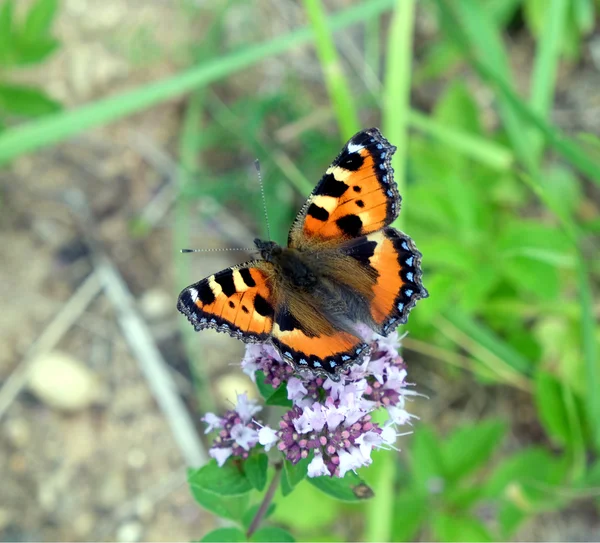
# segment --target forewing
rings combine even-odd
[[[197,331],[208,328],[227,333],[245,342],[262,342],[267,340],[273,328],[274,310],[276,303],[273,291],[273,265],[264,261],[251,261],[246,263],[224,270],[186,288],[179,295],[177,306],[178,310],[185,315]]]
[[[401,199],[394,180],[391,159],[396,148],[385,139],[377,128],[371,128],[358,133],[349,140],[324,175],[298,215],[290,231],[288,242],[290,247],[301,247],[308,240],[315,240],[351,239],[374,232],[392,223],[399,213]]]

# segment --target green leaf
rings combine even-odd
[[[308,482],[323,492],[341,501],[350,502],[359,502],[373,496],[372,490],[366,484],[362,479],[352,472],[347,472],[343,478],[323,476],[310,478],[306,478]]]
[[[248,530],[260,508],[262,504],[256,504],[247,509],[243,516],[242,520],[242,524],[246,530]],[[267,509],[266,513],[264,515],[263,519],[267,519],[272,515],[276,508],[276,504],[271,503]]]
[[[47,96],[43,91],[32,87],[0,83],[0,112],[6,114],[18,116],[32,117],[41,116],[61,110],[61,105]]]
[[[256,383],[261,395],[265,400],[265,404],[275,406],[292,407],[292,402],[287,397],[287,387],[286,383],[282,383],[276,390],[272,385],[265,383],[265,376],[263,371],[256,371]]]
[[[415,485],[419,491],[425,494],[442,490],[444,485],[445,477],[445,471],[444,467],[440,441],[430,428],[424,426],[420,426],[419,431],[413,435],[409,454],[411,463],[413,480]]]
[[[428,511],[428,505],[426,495],[418,493],[411,489],[402,491],[395,496],[394,503],[394,512],[392,520],[392,541],[406,542],[415,540],[419,529],[421,525],[426,519]]]
[[[200,541],[205,542],[244,542],[248,541],[245,534],[237,528],[229,527],[231,528],[219,528],[212,531],[206,534]]]
[[[284,529],[277,527],[264,527],[260,528],[251,536],[250,541],[257,542],[294,542],[296,541],[292,535]]]
[[[287,473],[284,468],[281,473],[280,488],[281,492],[284,497],[289,495],[294,489],[294,488],[290,483],[288,479]]]
[[[12,50],[14,41],[13,36],[14,0],[6,0],[0,7],[0,66],[9,66],[11,63]]]
[[[18,37],[15,41],[15,58],[14,62],[17,64],[22,65],[32,64],[40,62],[54,52],[59,47],[59,41],[51,37],[47,37],[32,41],[24,41]]]
[[[444,443],[442,448],[447,475],[456,482],[460,479],[472,473],[486,462],[500,445],[507,426],[503,421],[490,420],[467,426],[456,429]]]
[[[214,459],[198,470],[190,470],[188,474],[188,482],[191,487],[197,486],[203,489],[213,493],[226,496],[241,495],[246,493],[252,490],[252,485],[248,479],[242,471],[240,464],[236,461],[229,460],[220,468]]]
[[[249,495],[245,494],[240,496],[222,496],[208,491],[196,485],[190,485],[190,490],[195,501],[205,509],[220,517],[236,521],[240,521],[243,517],[248,506]]]
[[[565,475],[567,464],[560,458],[555,458],[547,451],[539,447],[530,447],[504,460],[498,465],[485,485],[485,496],[492,498],[505,498],[507,489],[517,487],[526,488],[530,499],[537,500],[547,497],[548,493],[540,490],[538,483],[550,485],[559,483]]]
[[[552,487],[560,484],[566,475],[569,464],[565,458],[554,458],[545,449],[532,447],[516,454],[500,463],[485,485],[484,495],[497,501],[499,509],[498,518],[502,530],[501,539],[509,539],[518,528],[521,523],[537,511],[544,509],[554,509],[560,506],[563,500],[559,492],[552,492]]]
[[[570,435],[568,416],[565,410],[562,393],[561,385],[557,379],[551,374],[540,368],[535,375],[535,387],[534,392],[535,401],[538,413],[543,426],[548,435],[557,443],[564,446],[568,443]]]
[[[495,540],[482,523],[477,519],[471,516],[451,515],[443,513],[438,513],[434,515],[432,525],[437,540],[448,542],[475,542],[479,541],[484,542],[490,542]]]
[[[27,40],[32,42],[38,40],[48,34],[57,11],[58,5],[58,0],[38,0],[30,9],[28,13],[23,26],[20,32],[20,36]]]
[[[252,485],[256,490],[261,491],[264,489],[267,479],[268,463],[268,458],[266,454],[262,453],[258,453],[250,456],[244,463],[244,467],[246,476]]]
[[[310,484],[306,478],[295,487],[293,500],[278,494],[275,499],[277,507],[273,515],[274,521],[288,527],[302,539],[311,540],[316,539],[316,535],[325,533],[328,527],[343,515],[342,509],[345,505],[331,497],[323,494],[320,490]],[[299,508],[298,504],[303,504]]]
[[[312,458],[308,458],[300,460],[296,465],[292,464],[287,458],[284,462],[284,468],[289,485],[293,488],[294,487],[307,476],[307,471],[308,465]]]
[[[284,383],[278,387],[269,398],[265,400],[266,405],[273,406],[280,406],[284,407],[291,408],[293,405],[292,401],[287,398],[288,393],[286,383]]]

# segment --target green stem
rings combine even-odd
[[[321,0],[304,0],[305,9],[309,20],[314,31],[316,50],[323,72],[330,99],[333,105],[339,128],[344,139],[348,139],[358,131],[360,127],[357,111],[353,102],[351,91],[343,72],[330,29],[328,25],[326,13]]]
[[[283,464],[280,462],[275,465],[275,473],[267,491],[255,516],[246,534],[248,539],[250,539],[252,535],[258,528],[268,510],[276,491],[280,481]]]

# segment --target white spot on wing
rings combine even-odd
[[[349,142],[347,148],[349,153],[354,153],[358,152],[364,148],[362,145],[358,145],[351,142]]]
[[[196,289],[192,288],[190,288],[189,291],[190,296],[193,302],[195,303],[198,299],[198,292]]]

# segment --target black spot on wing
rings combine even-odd
[[[244,305],[241,306],[242,311],[246,314],[250,313],[249,312],[248,308]]]
[[[365,206],[364,201],[359,199],[360,200],[356,200],[356,204],[359,208],[363,208]]]
[[[229,307],[233,309],[234,307],[235,309],[235,305],[234,302],[230,300],[228,303]]]
[[[249,269],[247,268],[240,268],[239,272],[244,282],[248,287],[252,287],[256,286],[256,283],[252,277],[252,276]]]
[[[215,280],[221,287],[224,293],[228,298],[237,292],[234,282],[233,275],[233,270],[229,269],[221,272],[215,276]]]
[[[304,331],[299,321],[291,314],[287,308],[285,308],[277,313],[275,320],[279,327],[282,332],[298,330],[302,330],[306,335],[306,331]]]
[[[198,292],[198,297],[203,305],[208,305],[212,304],[215,300],[214,294],[207,281],[204,281],[196,287]]]
[[[360,218],[357,215],[351,214],[339,218],[336,221],[337,226],[341,229],[343,233],[350,237],[357,237],[361,232],[363,224]]]
[[[341,181],[336,180],[333,174],[326,174],[322,179],[320,184],[315,192],[315,195],[329,196],[339,198],[348,190],[349,186],[345,183]]]
[[[308,209],[307,214],[317,220],[322,221],[327,221],[329,215],[328,211],[321,207],[311,203]]]
[[[260,315],[264,317],[273,318],[274,312],[273,306],[263,297],[259,294],[256,294],[254,301],[254,308],[256,312]]]
[[[355,152],[342,155],[337,163],[338,166],[347,170],[352,171],[356,171],[360,169],[364,163],[364,158],[360,154]]]
[[[355,244],[350,247],[344,251],[347,255],[366,265],[370,264],[370,258],[374,255],[377,245],[377,241],[363,241],[363,242]]]
[[[354,192],[359,193],[360,193],[362,189],[361,188],[360,186],[357,185],[353,186],[353,188]]]

